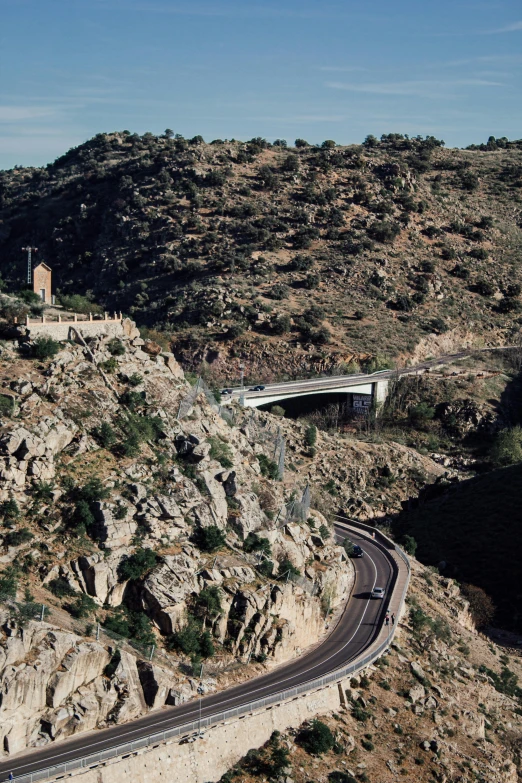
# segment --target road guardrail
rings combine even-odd
[[[378,659],[389,646],[395,633],[396,625],[390,627],[387,638],[369,653],[346,666],[336,669],[323,677],[311,680],[288,690],[278,692],[266,697],[184,724],[151,734],[136,740],[118,745],[93,754],[19,776],[14,779],[19,783],[36,783],[64,776],[77,770],[92,768],[116,758],[131,755],[140,750],[166,742],[177,737],[183,737],[229,720],[250,714],[309,692],[321,689],[334,682],[338,682],[358,672]],[[407,566],[407,577],[399,599],[397,615],[399,615],[406,597],[411,571],[408,557],[403,550],[384,534],[362,523],[339,517],[343,521],[339,523],[346,527],[352,527],[364,533],[371,539],[375,533],[374,543],[378,543],[386,552],[395,551]],[[397,579],[398,567],[394,560],[390,558],[395,568],[392,595]]]

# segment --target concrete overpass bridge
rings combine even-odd
[[[371,407],[373,403],[383,402],[386,397],[390,375],[389,371],[369,375],[337,376],[266,385],[264,389],[255,391],[252,387],[245,389],[235,388],[230,396],[232,400],[240,400],[247,407],[257,407],[279,403],[296,398],[336,393],[350,395],[351,407],[364,409]]]
[[[246,407],[258,407],[314,395],[331,394],[346,394],[348,403],[355,409],[363,413],[373,406],[382,403],[386,398],[390,382],[406,375],[419,375],[439,368],[470,355],[477,350],[470,349],[453,354],[445,355],[407,368],[380,371],[370,374],[343,375],[326,377],[317,377],[309,379],[270,384],[266,384],[262,390],[257,390],[253,387],[233,387],[231,394],[223,396],[223,403],[234,400],[239,401]],[[490,348],[479,351],[484,352],[490,350],[503,350],[503,348]]]

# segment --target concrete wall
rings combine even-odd
[[[71,321],[55,322],[31,322],[27,325],[22,325],[21,330],[25,328],[28,332],[31,339],[40,336],[49,336],[56,340],[61,341],[74,338],[70,336],[70,331],[71,327],[77,329],[84,337],[97,336],[103,334],[111,336],[122,336],[124,332],[121,319],[104,321],[81,321],[75,322]]]
[[[295,699],[207,729],[203,737],[192,743],[180,744],[179,739],[121,758],[110,761],[91,769],[73,771],[70,776],[78,779],[78,783],[154,783],[164,780],[170,783],[208,783],[216,781],[250,749],[259,747],[267,741],[274,730],[283,731],[290,727],[297,727],[305,720],[337,710],[344,702],[344,696],[339,685],[335,683],[320,690],[305,694]]]

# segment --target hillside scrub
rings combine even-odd
[[[454,331],[457,342],[473,320],[476,339],[508,343],[518,327],[512,319],[520,304],[519,254],[520,232],[513,209],[519,201],[522,142],[506,142],[499,146],[477,145],[467,150],[445,150],[442,140],[388,134],[370,144],[316,147],[300,143],[292,149],[265,140],[191,144],[186,139],[118,132],[98,134],[43,168],[20,168],[0,173],[0,248],[6,261],[3,275],[6,291],[17,293],[23,269],[16,260],[26,224],[33,227],[34,239],[51,260],[63,304],[80,313],[97,310],[92,300],[107,310],[125,310],[162,337],[164,351],[173,343],[177,353],[196,369],[208,355],[217,385],[226,380],[233,365],[236,376],[243,354],[254,352],[258,377],[296,375],[309,363],[320,368],[321,356],[309,355],[300,343],[329,346],[332,365],[385,351],[392,357],[404,356],[428,335]],[[323,324],[302,331],[300,318],[312,303],[324,308]],[[295,341],[291,349],[277,344],[282,333]]]

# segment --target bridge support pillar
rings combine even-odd
[[[375,382],[373,385],[373,401],[376,407],[378,407],[383,404],[387,397],[389,388],[389,381],[386,379]]]

